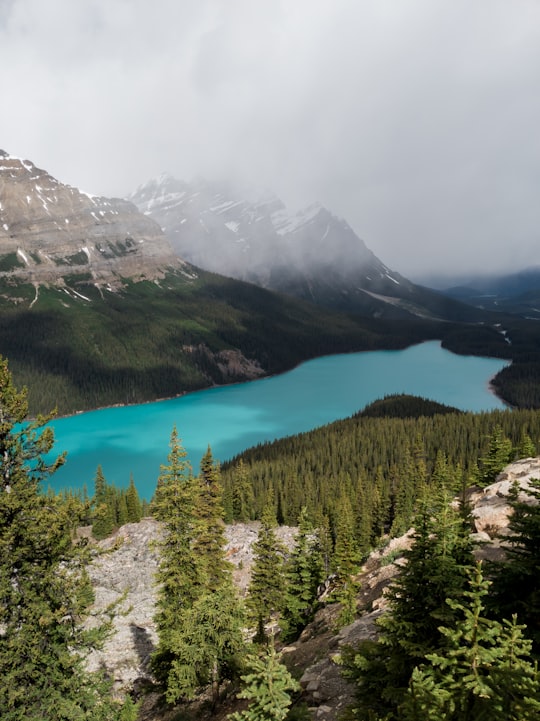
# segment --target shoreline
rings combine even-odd
[[[373,349],[334,354],[324,354],[303,360],[279,373],[270,373],[248,378],[242,381],[239,380],[221,384],[214,384],[192,390],[185,390],[173,395],[129,403],[118,403],[75,411],[60,415],[55,415],[52,420],[69,418],[96,411],[145,405],[174,400],[192,394],[218,388],[225,388],[255,381],[268,379],[289,373],[305,363],[315,360],[340,355],[349,355],[357,353],[384,352],[399,352],[424,343],[437,342],[445,350],[458,356],[462,355],[442,346],[442,339],[432,339],[409,344],[401,348],[384,348],[373,350]],[[487,381],[487,388],[489,392],[509,409],[513,410],[517,408],[508,402],[498,394],[493,382],[498,372]],[[472,357],[497,359],[495,356],[486,356],[468,355]],[[510,359],[509,364],[513,363]]]

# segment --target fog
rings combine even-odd
[[[146,180],[166,171],[179,178],[232,179],[268,187],[294,209],[318,200],[348,223],[385,264],[414,279],[428,273],[475,271],[505,272],[540,263],[540,132],[540,4],[535,0],[299,0],[152,0],[0,0],[0,148],[31,160],[63,181],[100,195],[125,196]]]

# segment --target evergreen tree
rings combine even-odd
[[[347,625],[353,621],[356,616],[356,597],[360,586],[353,576],[358,572],[360,561],[360,556],[354,532],[354,521],[350,502],[347,496],[342,496],[337,506],[336,513],[336,536],[332,561],[332,567],[335,575],[334,582],[336,587],[332,595],[333,599],[341,603],[342,607],[338,620],[338,626]]]
[[[95,488],[93,501],[94,513],[94,518],[92,526],[92,532],[95,538],[99,540],[106,538],[112,533],[116,525],[116,511],[114,499],[111,499],[111,492],[104,475],[101,465],[98,465],[94,482]]]
[[[243,633],[244,616],[240,605],[231,587],[223,586],[218,589],[201,595],[191,607],[182,609],[179,613],[180,621],[173,635],[174,653],[167,681],[166,697],[169,702],[174,702],[181,698],[192,699],[198,690],[207,686],[211,687],[213,706],[219,699],[220,685],[225,678],[231,679],[237,675],[245,652],[245,643]]]
[[[158,545],[160,557],[157,579],[158,583],[157,610],[155,618],[159,641],[152,660],[152,666],[157,679],[166,685],[175,653],[175,634],[182,631],[182,611],[190,607],[200,594],[205,582],[204,568],[193,552],[193,543],[196,533],[195,509],[197,501],[198,484],[192,473],[190,466],[175,427],[171,434],[168,464],[162,466],[152,505],[153,515],[164,524],[164,536]]]
[[[465,601],[448,601],[458,622],[440,629],[445,639],[444,651],[427,654],[427,662],[413,672],[410,687],[400,711],[400,718],[404,721],[501,721],[534,721],[540,717],[540,678],[536,666],[531,663],[530,656],[531,643],[522,634],[524,627],[517,625],[515,615],[512,621],[495,622],[482,616],[483,602],[488,592],[488,583],[483,578],[480,565],[471,574],[469,589],[464,591]]]
[[[513,455],[513,449],[512,442],[505,434],[502,426],[497,425],[494,430],[490,438],[487,455],[480,459],[479,481],[482,486],[486,486],[494,482],[497,476],[512,459]]]
[[[192,698],[199,688],[211,685],[213,702],[217,703],[221,681],[225,678],[232,678],[237,670],[237,659],[244,647],[242,631],[244,616],[233,585],[231,569],[225,557],[225,541],[219,467],[213,460],[210,447],[201,461],[200,476],[193,478],[175,430],[173,430],[168,466],[163,467],[154,502],[154,512],[165,524],[166,534],[161,546],[161,557],[158,578],[161,583],[156,620],[160,642],[152,662],[157,677],[165,686],[167,700],[172,703],[182,698]]]
[[[517,450],[517,459],[520,459],[536,457],[537,453],[535,444],[528,433],[527,434],[523,428],[520,438]]]
[[[223,517],[222,492],[219,464],[214,462],[210,446],[201,460],[200,466],[199,485],[197,504],[194,510],[197,520],[197,531],[194,541],[193,549],[200,563],[205,566],[206,574],[206,589],[210,592],[218,588],[224,583],[231,583],[231,565],[226,561],[224,548],[226,543]]]
[[[467,579],[467,573],[473,562],[469,531],[460,515],[445,502],[437,505],[437,513],[433,515],[434,507],[425,500],[416,518],[413,547],[404,553],[407,562],[398,578],[389,590],[390,611],[379,620],[381,632],[378,642],[365,641],[358,648],[344,652],[344,674],[357,682],[357,701],[354,706],[355,718],[368,721],[378,714],[385,719],[394,720],[407,689],[413,669],[424,660],[426,654],[440,649],[445,642],[439,628],[442,624],[451,625],[458,613],[446,603],[447,599],[461,598]]]
[[[301,511],[298,521],[299,528],[294,547],[286,567],[287,581],[287,594],[280,624],[282,629],[285,640],[296,638],[300,632],[311,619],[316,609],[317,601],[317,590],[323,579],[323,568],[320,550],[317,545],[317,541],[307,514],[307,510],[304,506]]]
[[[126,496],[127,514],[127,521],[130,523],[138,523],[142,517],[142,508],[140,499],[134,482],[133,475],[130,473],[130,480]]]
[[[257,541],[253,544],[253,563],[248,597],[246,603],[251,620],[258,626],[259,634],[263,632],[264,626],[275,616],[279,616],[284,606],[286,595],[286,578],[284,570],[285,551],[282,545],[278,540],[275,533],[276,522],[272,496],[270,495],[267,500],[263,514]]]
[[[249,707],[244,711],[231,714],[228,718],[232,721],[283,721],[286,717],[292,702],[290,693],[299,690],[299,686],[287,669],[281,662],[273,644],[269,644],[260,655],[249,655],[247,662],[249,672],[241,677],[246,687],[238,694],[239,698],[249,699],[250,703]]]
[[[536,655],[540,655],[540,480],[531,478],[528,489],[521,489],[529,497],[529,501],[519,500],[519,488],[516,483],[510,496],[510,503],[514,512],[510,517],[508,527],[511,532],[506,561],[490,564],[489,568],[493,582],[488,607],[499,616],[508,618],[516,613],[519,622],[527,625],[527,634],[533,641],[533,650]]]
[[[41,483],[63,463],[63,456],[48,464],[44,458],[52,449],[54,441],[52,429],[46,425],[51,416],[40,416],[33,422],[25,423],[27,412],[26,391],[15,390],[6,361],[0,358],[0,713],[2,721],[25,721],[29,719],[50,719],[54,721],[102,721],[119,718],[120,706],[112,701],[107,685],[100,676],[87,673],[83,666],[84,658],[97,634],[83,631],[80,625],[88,600],[85,585],[82,550],[73,541],[70,507],[60,499],[40,493]]]
[[[252,517],[254,501],[253,489],[250,481],[248,468],[241,458],[234,468],[232,479],[232,507],[234,520],[241,522],[248,522]]]
[[[116,490],[115,496],[116,518],[116,525],[119,527],[126,524],[128,521],[128,512],[126,494],[125,490]]]

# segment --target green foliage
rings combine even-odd
[[[250,520],[253,507],[253,490],[249,475],[249,471],[241,458],[233,469],[232,480],[232,518],[240,522],[246,522]]]
[[[390,611],[379,619],[380,637],[378,643],[368,641],[344,653],[344,674],[357,683],[357,699],[354,706],[355,718],[368,721],[378,715],[390,719],[396,719],[397,709],[403,700],[414,668],[423,661],[427,654],[444,646],[445,641],[439,627],[443,624],[451,625],[457,618],[455,609],[447,603],[447,599],[460,599],[467,581],[467,571],[473,563],[472,551],[468,531],[461,516],[450,508],[447,497],[434,506],[425,502],[417,516],[412,547],[403,554],[407,561],[400,575],[389,590]]]
[[[129,522],[138,522],[142,516],[142,506],[132,476],[128,489],[119,489],[113,484],[108,484],[103,473],[102,466],[98,465],[94,482],[95,491],[92,503],[91,517],[92,521],[92,532],[95,538],[99,540],[106,538],[119,527]]]
[[[356,415],[359,417],[370,418],[408,418],[431,417],[437,415],[461,413],[459,409],[425,398],[403,394],[390,394],[369,404],[361,411]]]
[[[170,703],[182,698],[192,699],[198,690],[210,684],[214,704],[218,701],[220,684],[224,677],[230,678],[236,675],[245,652],[245,643],[242,630],[244,619],[241,607],[231,586],[224,585],[218,589],[202,595],[188,608],[179,610],[180,620],[172,637],[173,658],[167,679],[166,698]]]
[[[403,721],[438,721],[443,718],[452,721],[532,721],[540,717],[540,679],[537,668],[530,660],[531,643],[523,635],[524,626],[517,625],[515,615],[511,621],[506,620],[501,623],[483,617],[484,600],[488,592],[488,583],[483,579],[480,564],[471,575],[469,590],[464,591],[462,601],[449,601],[449,605],[457,615],[457,623],[442,626],[440,630],[445,640],[444,650],[426,655],[426,662],[413,672],[410,686],[399,715]]]
[[[245,687],[238,695],[239,698],[248,699],[250,703],[249,707],[244,711],[231,714],[228,718],[232,721],[283,721],[287,716],[291,702],[291,692],[299,690],[299,685],[293,678],[285,666],[280,662],[280,658],[273,645],[269,644],[259,655],[250,654],[245,661],[249,672],[242,677]]]
[[[243,628],[244,615],[233,585],[230,564],[226,561],[222,498],[219,467],[213,460],[210,447],[201,461],[199,477],[194,477],[175,427],[172,432],[167,466],[162,466],[152,507],[155,517],[163,522],[165,528],[164,539],[159,543],[160,561],[157,577],[159,585],[156,619],[159,641],[152,660],[153,672],[164,687],[167,701],[172,703],[184,698],[192,698],[199,689],[211,685],[213,703],[218,701],[221,681],[225,678],[232,678],[237,673],[238,661],[244,650]]]
[[[488,608],[499,617],[509,617],[516,613],[519,622],[527,625],[527,634],[534,642],[533,648],[536,655],[540,655],[540,479],[530,479],[528,489],[520,489],[526,498],[520,501],[517,484],[510,500],[513,512],[509,520],[509,529],[511,534],[507,551],[507,559],[503,562],[490,564],[489,569],[493,584]]]
[[[132,523],[136,523],[140,521],[142,517],[142,506],[140,498],[134,482],[133,476],[131,475],[128,489],[125,497],[126,501],[127,518],[127,522]]]
[[[257,625],[259,632],[257,636],[264,635],[264,625],[273,618],[279,616],[284,607],[286,595],[285,550],[277,538],[275,532],[276,522],[272,496],[268,496],[257,540],[253,546],[253,563],[248,597],[246,602],[250,620]]]
[[[0,629],[0,715],[4,721],[23,721],[37,719],[105,721],[119,718],[120,706],[112,701],[109,686],[99,674],[88,674],[83,667],[84,657],[100,634],[82,631],[81,622],[91,597],[84,569],[84,556],[81,548],[73,542],[71,506],[59,497],[42,494],[39,487],[62,461],[62,456],[47,466],[43,457],[53,448],[53,431],[45,425],[49,418],[41,417],[31,423],[25,423],[27,412],[26,392],[15,390],[6,362],[0,358]]]
[[[330,536],[336,537],[342,496],[349,500],[354,518],[354,535],[361,557],[377,545],[382,534],[400,535],[410,527],[421,495],[443,489],[452,494],[459,493],[476,479],[480,459],[490,458],[490,440],[500,428],[516,449],[525,434],[535,442],[540,436],[540,416],[536,411],[518,410],[501,410],[481,413],[449,413],[413,418],[367,418],[359,416],[336,422],[309,432],[252,448],[222,466],[222,476],[226,495],[231,494],[237,465],[241,462],[252,484],[253,502],[250,516],[260,518],[269,488],[279,500],[284,524],[295,525],[300,508],[304,505],[318,527],[323,516],[328,518]]]
[[[317,609],[317,590],[323,579],[323,560],[317,538],[304,506],[298,520],[299,529],[295,542],[295,546],[286,565],[286,597],[280,623],[284,641],[296,638],[311,619]]]
[[[497,424],[489,441],[488,451],[485,457],[480,458],[480,470],[478,476],[479,485],[486,486],[494,482],[497,476],[503,469],[513,458],[513,448],[512,441],[505,435],[502,427]]]
[[[186,453],[181,444],[175,427],[171,434],[168,464],[162,466],[152,505],[153,515],[164,524],[164,538],[159,543],[160,562],[157,577],[159,592],[156,604],[157,610],[155,619],[159,638],[159,643],[153,658],[153,669],[156,676],[162,683],[166,683],[174,656],[174,634],[182,628],[181,609],[187,608],[196,600],[200,586],[204,583],[201,565],[193,553],[192,543],[195,532],[195,523],[194,512],[196,500],[196,485]]]

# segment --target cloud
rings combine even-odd
[[[360,0],[354,4],[346,0],[258,0],[77,0],[0,0],[0,82],[1,92],[0,147],[29,158],[62,180],[99,194],[124,195],[149,178],[165,170],[187,180],[196,175],[218,178],[230,177],[267,185],[294,207],[318,200],[347,219],[384,263],[409,276],[433,270],[512,269],[539,262],[540,205],[537,201],[540,167],[540,5],[534,0]]]

